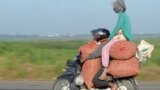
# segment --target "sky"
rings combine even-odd
[[[42,34],[42,35],[58,33],[59,34],[89,34],[92,29],[101,28],[106,28],[110,30],[112,32],[114,28],[118,18],[117,14],[113,12],[111,1],[112,0],[0,0],[0,34],[30,34],[28,35],[35,34]],[[133,33],[160,33],[160,0],[125,0],[125,1],[127,8],[127,12],[126,12],[129,16],[131,20],[132,30]]]

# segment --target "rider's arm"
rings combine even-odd
[[[99,47],[99,48],[95,50],[97,51],[92,52],[94,53],[89,54],[87,58],[85,59],[90,60],[91,60],[95,58],[101,57],[102,51],[103,46],[104,47],[106,43],[102,43]]]

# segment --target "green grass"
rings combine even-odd
[[[152,53],[152,57],[145,62],[141,63],[141,72],[139,76],[137,78],[138,80],[147,81],[160,81],[160,39],[156,38],[157,39],[153,38],[151,39],[145,39],[146,41],[154,45],[154,51]],[[134,41],[138,46],[138,44],[140,41],[141,40],[136,40]]]
[[[87,43],[87,40],[59,40],[61,41],[55,40],[33,40],[31,41],[0,41],[0,79],[5,80],[13,80],[17,79],[20,80],[22,79],[49,80],[55,77],[56,77],[62,73],[62,69],[65,67],[65,63],[68,59],[72,59],[78,52],[79,47],[84,44]],[[152,57],[147,61],[148,62],[142,63],[142,68],[141,73],[137,78],[140,80],[160,80],[160,72],[159,68],[160,64],[160,39],[149,39],[145,40],[155,45],[155,49],[152,54]],[[139,40],[135,40],[134,43],[135,41],[137,44],[141,41]],[[151,77],[149,76],[153,75],[156,77]]]
[[[66,60],[68,59],[72,59],[78,52],[78,48],[83,44],[87,42],[85,41],[71,41],[73,40],[67,41],[63,40],[59,41],[51,40],[45,40],[41,41],[0,41],[0,73],[1,71],[0,78],[3,79],[46,79],[50,79],[59,75],[62,71],[60,71],[64,68]]]

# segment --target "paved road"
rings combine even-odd
[[[51,90],[53,83],[53,81],[0,81],[0,90]],[[160,82],[139,82],[140,90],[160,90]]]
[[[138,82],[140,89],[141,90],[160,90],[160,82]]]
[[[0,81],[0,90],[51,90],[53,83],[53,81]]]

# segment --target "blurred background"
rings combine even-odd
[[[112,31],[117,21],[118,17],[113,11],[112,7],[111,0],[0,0],[0,73],[0,80],[25,80],[23,79],[32,80],[51,80],[55,78],[61,74],[62,70],[65,66],[65,62],[69,59],[73,59],[77,55],[79,47],[87,42],[92,39],[90,32],[92,29],[101,28],[106,28]],[[155,81],[160,81],[160,38],[160,29],[159,25],[160,17],[160,9],[159,7],[160,1],[156,0],[126,0],[127,12],[130,17],[132,25],[132,32],[134,33],[135,37],[133,41],[138,45],[142,38],[150,43],[155,45],[155,50],[153,51],[152,56],[148,61],[142,64],[141,70],[141,74],[137,78],[138,80]]]

